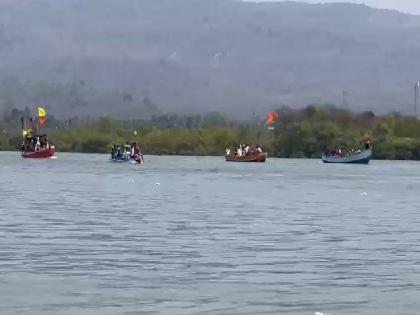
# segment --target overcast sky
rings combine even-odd
[[[303,0],[300,2],[316,3],[325,2],[323,3],[330,2],[344,2],[363,3],[370,6],[381,8],[395,9],[404,12],[415,14],[420,14],[420,0]],[[249,1],[263,2],[266,1],[284,1],[282,0],[246,0]]]

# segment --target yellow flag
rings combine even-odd
[[[38,112],[39,122],[41,125],[45,124],[46,118],[46,113],[44,108],[40,107],[38,107]]]
[[[41,107],[38,107],[38,116],[41,117],[45,117],[46,115],[45,109]]]

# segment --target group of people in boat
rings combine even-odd
[[[233,153],[231,149],[226,149],[226,155],[228,156],[233,154],[234,155],[238,157],[241,157],[246,156],[251,153],[258,152],[258,153],[262,153],[263,151],[262,147],[260,145],[256,145],[255,149],[251,149],[251,148],[249,145],[245,144],[240,144],[237,149],[233,150]]]
[[[132,159],[137,162],[139,163],[143,163],[144,161],[143,155],[141,152],[139,145],[135,142],[131,143],[131,145],[128,141],[124,146],[116,145],[113,146],[111,150],[111,158],[112,160],[121,161],[128,161]]]
[[[336,149],[327,152],[327,154],[328,156],[339,157],[347,156],[357,154],[362,152],[362,150],[360,149],[353,149],[346,153],[343,153],[341,149],[340,148],[336,148]],[[368,150],[372,147],[371,146],[370,140],[366,140],[364,145],[364,149],[367,150]]]
[[[24,134],[22,146],[21,145],[22,152],[36,152],[43,149],[49,148],[50,146],[47,135],[46,134],[38,135],[32,135],[32,132],[29,130],[24,130]]]

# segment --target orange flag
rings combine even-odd
[[[279,115],[275,112],[269,112],[267,116],[266,124],[270,125],[274,123],[278,116]]]

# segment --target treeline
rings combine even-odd
[[[59,151],[78,152],[108,152],[113,144],[122,144],[127,141],[139,143],[145,154],[192,155],[223,155],[227,147],[235,148],[240,142],[254,145],[259,144],[268,150],[270,156],[283,157],[296,157],[319,158],[324,150],[336,148],[347,150],[355,149],[361,146],[361,142],[369,138],[373,145],[375,159],[405,159],[420,160],[420,121],[413,117],[405,117],[396,113],[383,116],[376,116],[371,112],[355,113],[330,106],[309,106],[305,108],[297,110],[284,107],[277,110],[279,117],[273,126],[274,130],[268,130],[263,121],[237,122],[219,113],[209,113],[205,115],[185,116],[172,114],[155,116],[147,120],[139,120],[121,121],[109,118],[85,119],[72,118],[65,121],[49,119],[44,131],[48,133],[50,141],[54,143]],[[14,112],[6,122],[1,123],[0,149],[7,150],[18,148],[21,142],[20,130],[8,130],[1,126],[10,125],[13,119],[18,127],[21,113]]]
[[[278,111],[279,116],[271,145],[271,153],[278,157],[298,157],[317,158],[327,149],[340,148],[346,150],[356,149],[361,146],[361,142],[367,139],[371,139],[375,159],[401,159],[420,160],[420,120],[414,117],[405,117],[395,113],[378,117],[373,112],[353,113],[349,111],[329,106],[318,107],[314,106],[309,106],[301,110],[294,110],[287,108],[283,108]]]
[[[211,112],[206,114],[189,116],[176,114],[154,115],[148,120],[130,120],[122,121],[107,117],[95,119],[80,119],[76,117],[62,121],[49,117],[42,131],[48,134],[50,141],[55,144],[58,151],[67,152],[105,153],[110,151],[112,144],[123,144],[127,142],[136,142],[140,144],[143,152],[147,154],[190,155],[219,155],[224,153],[227,147],[235,147],[245,138],[251,144],[269,145],[268,139],[270,135],[265,129],[263,125],[240,123],[235,122],[224,115],[216,112]],[[0,149],[5,150],[18,149],[21,143],[21,132],[15,127],[13,131],[2,129],[3,131],[0,137]],[[19,126],[20,114],[25,115],[25,111],[18,113],[14,110],[7,120],[7,125],[11,126],[10,121],[15,121],[15,125]]]

